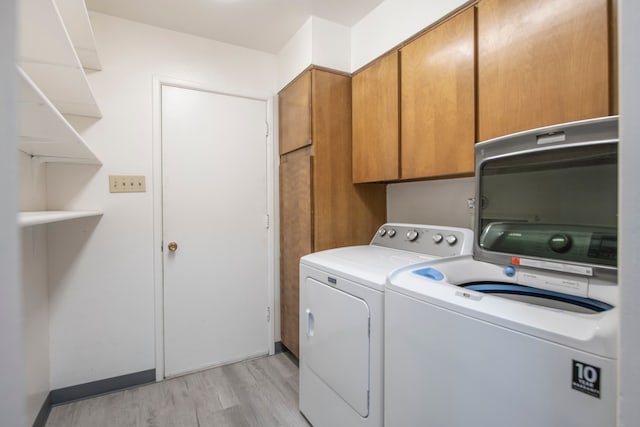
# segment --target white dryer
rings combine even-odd
[[[385,422],[386,426],[507,427],[610,427],[616,424],[618,300],[617,277],[617,118],[610,117],[529,131],[476,145],[476,229],[473,256],[408,267],[391,273],[385,295]]]
[[[471,253],[472,233],[470,229],[410,224],[384,224],[368,245],[347,247],[314,253],[301,258],[300,267],[300,372],[299,409],[314,427],[330,427],[383,426],[383,354],[384,290],[387,277],[391,271],[408,265]]]

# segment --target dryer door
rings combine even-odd
[[[305,290],[302,295],[306,295],[302,305],[303,310],[300,314],[303,319],[301,323],[305,349],[304,363],[348,404],[363,417],[368,416],[369,410],[369,320],[370,316],[368,304],[361,299],[308,277],[304,281]]]

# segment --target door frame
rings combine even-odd
[[[273,355],[275,351],[275,328],[279,323],[276,318],[276,300],[275,287],[277,270],[276,265],[276,236],[277,227],[276,208],[275,177],[274,118],[273,95],[249,93],[240,93],[236,91],[220,90],[204,84],[168,77],[157,76],[153,78],[152,111],[152,141],[153,237],[153,250],[155,334],[155,359],[156,381],[162,381],[165,377],[164,360],[164,294],[163,271],[163,239],[162,180],[162,122],[161,109],[162,99],[161,94],[163,85],[185,89],[202,91],[217,94],[241,97],[264,101],[266,105],[266,121],[265,125],[266,139],[266,151],[267,192],[266,196],[269,221],[267,232],[267,292],[268,298],[267,305],[270,309],[270,315],[268,331],[268,349],[269,355]]]

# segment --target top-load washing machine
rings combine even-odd
[[[299,408],[314,427],[330,427],[383,426],[383,338],[384,288],[388,274],[395,269],[409,265],[471,253],[472,233],[470,229],[411,224],[384,224],[368,245],[346,247],[318,252],[302,257],[300,264],[300,313]]]
[[[385,295],[385,421],[387,426],[490,427],[612,427],[616,424],[618,299],[617,280],[617,117],[608,117],[529,131],[481,143],[476,145],[476,205],[473,256],[404,268],[391,273]]]

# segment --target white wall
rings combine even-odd
[[[310,17],[292,38],[285,45],[278,54],[278,90],[284,87],[297,75],[311,64],[341,71],[351,72],[361,67],[428,26],[465,3],[467,0],[436,0],[432,1],[412,0],[386,0],[351,28],[316,17]]]
[[[27,154],[19,152],[18,156],[20,177],[19,189],[20,205],[20,210],[31,211],[44,210],[46,207],[46,164],[41,163],[38,158],[33,158]]]
[[[313,41],[312,18],[309,18],[285,45],[277,55],[278,79],[278,90],[284,87],[295,78],[298,74],[312,63],[312,45]]]
[[[12,426],[26,426],[25,407],[25,377],[23,359],[24,352],[23,343],[21,289],[19,266],[20,260],[18,233],[16,222],[16,214],[18,210],[18,159],[16,147],[16,94],[17,86],[15,64],[17,36],[16,31],[16,2],[12,0],[0,1],[0,201],[0,268],[0,416],[3,425]]]
[[[34,422],[50,390],[49,316],[48,303],[48,286],[47,225],[22,228],[21,236],[22,256],[22,302],[25,376],[26,408],[27,421]],[[20,177],[19,190],[21,211],[35,211],[46,210],[46,174],[47,166],[38,159],[21,152],[18,156]]]
[[[620,391],[619,408],[619,427],[637,426],[640,418],[640,363],[640,328],[640,288],[638,284],[640,276],[640,224],[637,213],[640,212],[640,171],[638,167],[640,160],[640,124],[637,119],[640,115],[640,84],[638,80],[640,73],[640,28],[638,24],[640,17],[640,3],[636,0],[619,0],[620,80],[620,105],[621,119],[620,133],[621,137],[620,150],[620,208],[619,251],[621,312],[619,387]]]
[[[155,368],[154,285],[153,195],[156,184],[152,179],[152,107],[153,77],[160,76],[193,82],[212,89],[233,93],[273,95],[276,91],[277,71],[275,56],[95,13],[90,13],[103,70],[89,75],[89,81],[103,114],[100,120],[75,117],[71,120],[103,163],[102,167],[75,165],[49,165],[47,175],[47,204],[49,209],[96,209],[104,211],[104,217],[50,225],[48,234],[50,291],[51,385],[53,389]],[[112,194],[107,191],[109,174],[146,175],[147,193]]]
[[[355,71],[366,64],[441,18],[450,12],[467,2],[467,0],[386,0],[356,24],[351,31],[351,70]]]
[[[278,90],[283,88],[305,69],[312,64],[340,71],[350,72],[350,28],[316,17],[310,17],[305,23],[284,46],[278,54]]]
[[[350,44],[350,38],[351,32],[349,28],[318,17],[312,17],[312,64],[321,66],[340,71],[350,72],[350,57],[351,53]]]
[[[22,274],[24,361],[26,374],[25,378],[26,404],[27,421],[33,423],[50,391],[49,374],[49,311],[47,269],[47,224],[38,226],[26,227],[22,229]]]
[[[387,221],[392,222],[400,222],[439,225],[472,228],[473,224],[473,210],[468,207],[467,200],[474,198],[475,190],[475,178],[460,178],[455,179],[411,182],[407,183],[389,184],[387,188]]]

